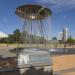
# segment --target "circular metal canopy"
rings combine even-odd
[[[50,9],[42,7],[41,5],[24,5],[22,6],[21,6],[16,9],[16,14],[22,18],[25,19],[30,19],[35,20],[35,19],[39,20],[40,19],[44,19],[51,15],[52,14]]]

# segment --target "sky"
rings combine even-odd
[[[6,34],[10,34],[14,32],[13,31],[17,28],[21,28],[23,24],[23,23],[17,15],[16,17],[15,11],[17,7],[22,5],[29,4],[39,4],[50,9],[51,9],[52,13],[51,19],[51,23],[47,25],[50,25],[50,29],[49,27],[46,27],[46,28],[48,32],[47,32],[50,38],[51,37],[58,37],[58,33],[62,31],[64,27],[68,27],[69,31],[69,35],[74,36],[75,36],[75,0],[0,0],[0,31],[6,33]]]

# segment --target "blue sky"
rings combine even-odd
[[[9,34],[13,33],[13,32],[16,28],[20,28],[23,23],[15,13],[16,7],[20,6],[20,5],[36,3],[36,4],[40,4],[51,9],[52,11],[52,15],[51,19],[52,21],[50,30],[49,27],[47,30],[49,30],[48,33],[49,36],[51,37],[56,36],[56,37],[58,36],[58,32],[62,31],[63,27],[68,27],[69,29],[70,36],[71,35],[75,36],[75,0],[0,0],[0,31],[5,32],[3,33]]]

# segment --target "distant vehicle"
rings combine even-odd
[[[28,72],[29,72],[28,75],[43,75],[41,74],[48,75],[53,75],[52,66],[52,60],[50,55],[49,52],[44,50],[44,51],[40,49],[28,49],[30,50],[26,49],[23,49],[23,51],[22,49],[20,53],[18,53],[18,67],[20,71],[20,73],[24,75],[25,74],[26,75],[27,73]]]

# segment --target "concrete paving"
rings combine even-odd
[[[71,54],[73,55],[68,55],[54,56],[52,57],[53,61],[53,69],[56,74],[67,75],[75,75],[75,54]]]
[[[62,55],[52,56],[53,62],[53,70],[56,74],[61,75],[75,75],[75,54],[69,54],[67,55]],[[9,51],[14,49],[14,47],[0,47],[0,55],[7,57],[16,57],[18,55],[16,53]]]
[[[16,53],[12,53],[10,50],[14,49],[14,47],[0,47],[0,55],[4,56],[5,57],[16,57],[18,55]]]

